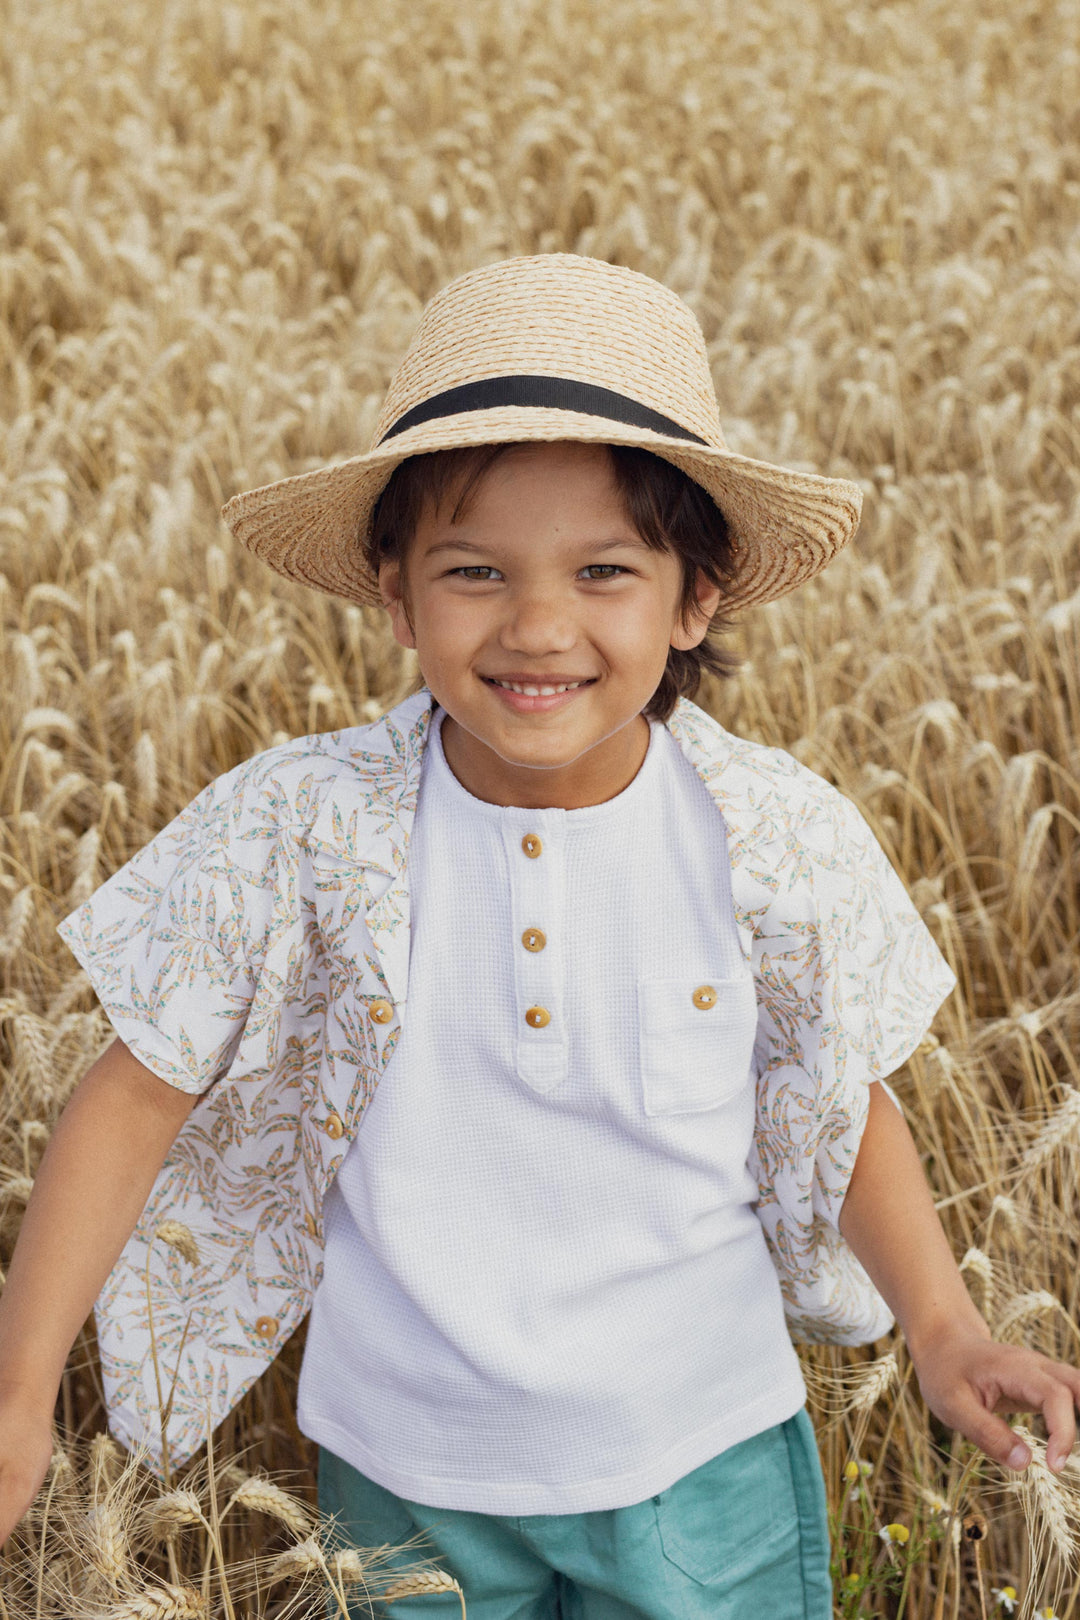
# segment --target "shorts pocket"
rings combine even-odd
[[[696,1582],[735,1584],[758,1567],[768,1570],[775,1561],[790,1562],[798,1553],[798,1515],[790,1459],[783,1425],[779,1425],[727,1449],[655,1497],[658,1530],[665,1558]]]
[[[753,976],[749,971],[737,977],[670,978],[640,981],[638,995],[640,1056],[644,1111],[649,1117],[712,1110],[736,1096],[750,1081],[758,1011]]]

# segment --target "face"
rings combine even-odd
[[[631,782],[647,752],[648,726],[642,712],[662,678],[670,646],[687,649],[701,642],[721,594],[699,575],[698,607],[689,628],[680,621],[682,566],[676,555],[646,546],[623,509],[605,448],[561,441],[514,448],[494,462],[457,523],[450,522],[457,491],[424,513],[408,548],[404,580],[399,562],[384,563],[378,580],[399,643],[416,649],[423,677],[446,713],[442,734],[446,757],[458,780],[476,797],[501,805],[573,808],[610,799]]]

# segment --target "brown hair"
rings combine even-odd
[[[686,625],[695,600],[694,589],[699,568],[709,582],[722,587],[735,573],[736,557],[723,514],[703,488],[669,462],[641,448],[607,445],[616,486],[630,520],[647,546],[675,554],[682,566],[681,616]],[[458,521],[492,464],[515,444],[494,444],[431,452],[405,459],[395,470],[375,506],[366,557],[374,574],[385,560],[403,560],[428,500],[437,508],[449,489],[460,481],[450,522]],[[679,696],[693,697],[705,672],[723,678],[736,672],[738,656],[712,643],[710,637],[729,628],[727,620],[715,615],[705,640],[689,650],[669,649],[664,675],[643,712],[663,722],[670,717]]]

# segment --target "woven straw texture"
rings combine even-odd
[[[858,523],[862,493],[853,483],[785,469],[740,456],[726,448],[702,332],[691,310],[668,288],[635,271],[578,255],[546,254],[506,260],[457,278],[431,300],[391,384],[368,451],[346,461],[235,496],[222,511],[235,538],[282,575],[361,604],[380,600],[364,554],[374,506],[395,467],[408,456],[454,447],[501,442],[569,440],[639,446],[665,458],[703,486],[724,512],[741,561],[721,607],[724,612],[778,598],[819,572],[851,538]],[[463,383],[515,374],[558,377],[610,389],[669,418],[706,442],[701,446],[645,428],[565,409],[513,405],[466,411],[420,423],[380,444],[393,425],[418,404]]]

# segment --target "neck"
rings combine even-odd
[[[505,759],[446,714],[441,729],[443,751],[450,769],[464,788],[476,798],[505,807],[578,809],[605,802],[623,791],[636,776],[648,752],[650,729],[643,714],[572,761],[553,767],[524,766]]]

